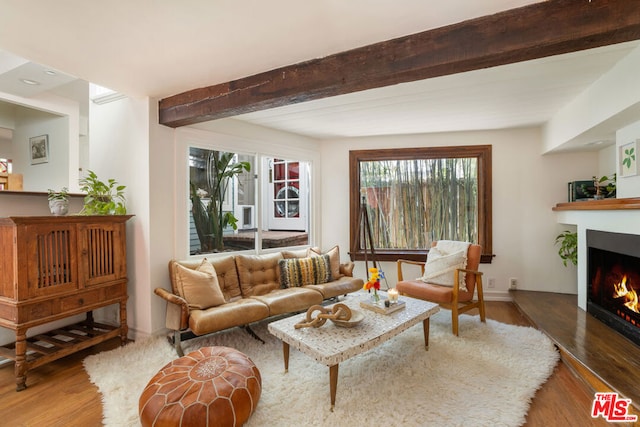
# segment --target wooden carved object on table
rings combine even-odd
[[[297,329],[309,327],[313,327],[317,328],[323,325],[328,320],[338,320],[347,321],[351,319],[352,314],[350,308],[344,304],[339,303],[329,308],[318,305],[311,306],[307,311],[306,316],[306,320],[298,323],[293,326]],[[319,312],[315,318],[313,316],[316,311]]]

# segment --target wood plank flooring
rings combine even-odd
[[[576,295],[526,291],[516,291],[511,293],[516,306],[530,322],[549,336],[560,350],[565,365],[570,367],[578,376],[588,383],[593,390],[601,392],[615,391],[625,398],[631,399],[634,406],[632,413],[640,415],[640,347],[586,312],[578,308]]]
[[[99,394],[95,386],[90,383],[87,375],[82,366],[82,360],[90,354],[114,348],[119,345],[119,339],[113,339],[97,346],[77,353],[30,371],[27,380],[28,389],[16,393],[13,372],[13,363],[8,363],[0,367],[0,424],[14,427],[31,426],[45,427],[52,426],[101,426],[102,408]],[[564,363],[558,363],[552,376],[537,393],[531,405],[527,418],[526,427],[583,426],[602,426],[610,425],[601,419],[594,420],[589,416],[594,393],[588,384],[574,375],[573,371]],[[530,320],[510,302],[487,302],[487,317],[501,322],[525,326],[530,325]]]

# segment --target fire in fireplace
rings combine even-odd
[[[587,311],[640,346],[640,308],[638,304],[638,294],[640,290],[640,236],[629,234],[587,230],[588,289],[587,302]]]

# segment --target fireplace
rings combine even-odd
[[[587,310],[592,315],[622,334],[640,346],[640,307],[638,303],[638,293],[640,293],[640,235],[618,233],[590,230],[586,230],[587,256],[588,268],[587,275],[588,279]]]

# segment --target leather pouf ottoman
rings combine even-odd
[[[244,354],[234,349],[226,347],[204,347],[175,360],[164,367],[149,381],[139,400],[139,411],[142,426],[209,426],[241,426],[249,419],[257,404],[261,394],[261,375],[255,364]]]

